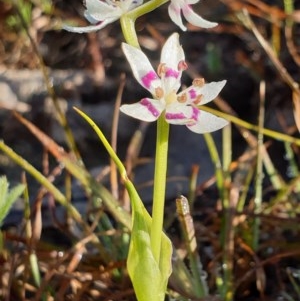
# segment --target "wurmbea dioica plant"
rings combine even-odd
[[[168,149],[169,124],[184,125],[190,130],[196,133],[203,133],[215,131],[225,126],[228,121],[201,110],[201,106],[213,100],[225,85],[226,81],[214,82],[206,84],[203,79],[195,79],[190,87],[178,93],[181,85],[181,74],[187,68],[184,52],[179,42],[179,36],[176,32],[168,38],[162,49],[161,60],[156,73],[146,55],[140,49],[134,26],[135,20],[142,15],[148,13],[169,0],[151,0],[142,4],[141,0],[126,0],[114,1],[86,0],[86,6],[85,17],[95,25],[84,27],[77,27],[63,26],[67,30],[80,33],[98,30],[120,18],[123,34],[127,43],[122,44],[123,51],[139,84],[151,93],[153,97],[146,97],[137,103],[121,105],[121,111],[129,116],[148,122],[157,121],[157,131],[155,165],[152,218],[147,212],[133,184],[128,178],[125,168],[100,130],[94,122],[80,110],[75,110],[91,124],[117,166],[130,197],[132,206],[132,231],[127,263],[128,272],[132,281],[136,296],[139,301],[164,301],[168,280],[172,269],[171,265],[172,247],[171,243],[163,231],[163,225]],[[169,7],[169,13],[171,18],[181,29],[186,30],[181,18],[181,12],[191,24],[208,28],[217,24],[207,21],[194,13],[190,6],[199,0],[171,0]]]

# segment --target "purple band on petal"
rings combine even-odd
[[[141,80],[144,86],[148,89],[150,88],[152,81],[158,79],[158,78],[155,72],[153,71],[151,71],[146,74],[146,75],[141,78]]]
[[[179,72],[173,69],[169,68],[166,70],[165,77],[173,77],[177,79],[179,75]]]
[[[188,91],[189,95],[191,99],[195,99],[197,97],[197,93],[196,93],[195,89],[192,89]]]
[[[198,108],[194,107],[192,107],[192,114],[191,119],[192,119],[196,121],[199,119],[200,111]]]
[[[186,119],[186,116],[182,113],[167,113],[166,112],[165,117],[167,120]]]
[[[160,113],[150,101],[146,98],[145,98],[140,101],[141,106],[142,105],[145,106],[148,110],[153,116],[157,117],[161,114]]]

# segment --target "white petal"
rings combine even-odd
[[[203,87],[198,90],[200,90],[199,93],[203,95],[203,99],[200,104],[201,105],[205,104],[215,99],[219,94],[225,85],[226,84],[226,80],[223,80],[223,81],[207,83]]]
[[[161,81],[151,65],[146,55],[140,50],[136,48],[125,43],[122,43],[122,48],[125,55],[130,65],[134,75],[137,81],[153,95],[155,95],[155,89],[161,86]]]
[[[182,69],[179,69],[179,63],[184,61],[185,57],[183,49],[179,43],[179,37],[178,33],[173,33],[167,40],[162,49],[161,58],[161,63],[165,65],[165,72],[163,75],[164,88],[166,95],[173,91],[177,92],[181,84]]]
[[[168,12],[171,19],[175,24],[181,28],[181,30],[186,31],[187,29],[183,24],[181,14],[181,9],[180,5],[178,5],[176,1],[171,1],[170,5],[168,7]]]
[[[182,7],[182,12],[187,21],[193,25],[196,26],[204,28],[210,28],[214,27],[218,25],[217,23],[208,21],[204,19],[198,15],[193,11],[189,5],[184,5],[186,6]]]
[[[185,57],[183,49],[179,42],[179,37],[178,33],[173,33],[167,40],[164,45],[162,49],[160,62],[165,64],[169,67],[178,70],[178,66],[179,62],[184,61]]]
[[[198,109],[194,108],[191,106],[187,106],[183,104],[179,103],[172,103],[166,107],[165,118],[168,123],[178,125],[185,125],[189,123],[191,123],[191,118],[190,118],[193,114],[194,109],[198,111]]]
[[[197,105],[203,105],[215,99],[226,84],[226,80],[221,81],[217,82],[212,82],[204,85],[203,87],[191,86],[184,90],[180,93],[178,95],[179,99],[184,94],[187,100],[187,104],[191,104],[193,102],[199,97],[201,96],[201,101],[198,103],[194,103]]]
[[[111,19],[107,19],[102,22],[101,23],[97,25],[93,25],[84,27],[75,27],[67,25],[63,25],[62,28],[63,29],[71,32],[80,33],[84,33],[91,32],[99,30],[103,28],[108,24],[113,22],[118,18],[113,18]]]
[[[193,124],[189,125],[187,125],[188,129],[189,129],[194,132],[199,134],[211,132],[218,130],[222,128],[228,124],[228,123],[229,122],[222,118],[220,118],[214,115],[204,111],[200,111],[199,117],[197,121]]]
[[[87,9],[86,11],[85,9],[84,14],[85,17],[90,23],[95,25],[95,24],[99,23],[99,20],[96,19],[91,15],[90,14]]]
[[[108,18],[115,17],[119,17],[122,15],[122,11],[119,7],[108,4],[102,1],[96,0],[86,0],[86,7],[89,15],[95,19],[96,20],[102,21]]]
[[[141,6],[139,5],[143,4],[143,0],[131,0],[131,3],[129,9],[131,10],[136,7]]]
[[[123,11],[123,13],[130,11],[139,6],[143,3],[143,0],[121,0],[121,2],[119,2],[119,4]]]
[[[126,105],[122,105],[120,108],[121,112],[122,112],[134,118],[144,121],[151,122],[157,120],[160,115],[164,109],[165,108],[164,104],[161,101],[153,99],[145,98],[140,101],[140,102],[132,104]]]

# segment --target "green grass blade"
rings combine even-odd
[[[13,188],[9,191],[8,188],[9,188],[9,184],[5,176],[1,176],[3,177],[0,177],[0,226],[14,203],[23,192],[25,188],[25,185],[21,184],[18,185]]]

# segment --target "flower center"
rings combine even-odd
[[[172,92],[167,95],[166,95],[165,99],[166,103],[166,105],[171,105],[169,104],[173,103],[177,101],[177,96],[175,91],[172,91]]]

